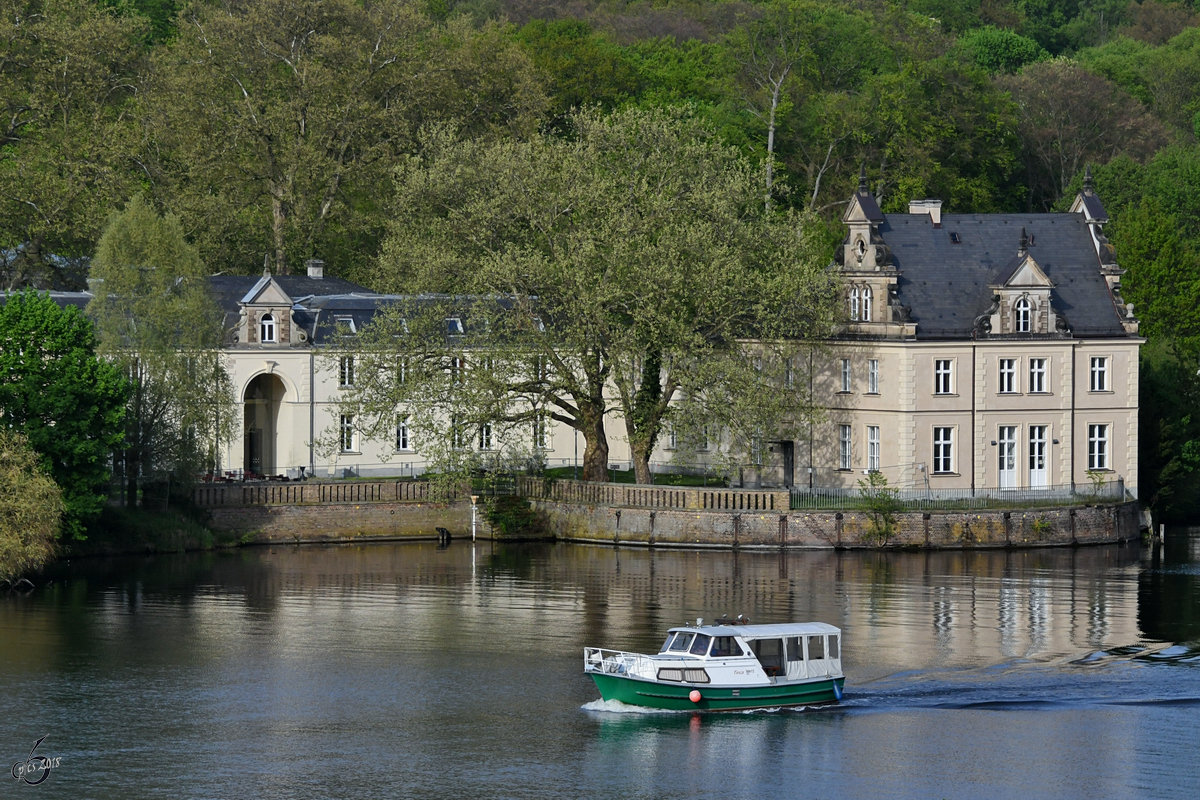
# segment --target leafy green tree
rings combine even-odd
[[[44,471],[35,452],[23,434],[0,427],[0,583],[8,583],[42,567],[53,557],[63,515],[62,489]]]
[[[575,429],[584,440],[584,479],[604,480],[609,459],[605,415],[621,411],[638,481],[650,482],[649,459],[668,419],[700,426],[716,418],[726,424],[732,450],[745,452],[752,438],[770,437],[785,408],[801,415],[810,407],[806,379],[785,383],[786,355],[776,343],[827,330],[835,296],[823,267],[827,257],[795,216],[764,216],[753,167],[683,112],[629,110],[606,116],[592,110],[571,115],[571,136],[487,145],[438,132],[398,175],[399,206],[410,211],[395,222],[380,262],[377,284],[390,291],[454,293],[420,321],[415,309],[394,309],[360,343],[369,376],[350,402],[386,428],[397,413],[481,425],[530,426],[547,417]],[[457,305],[464,326],[448,336],[444,320]],[[741,413],[729,419],[732,397]],[[396,371],[397,352],[409,367]]]
[[[453,119],[477,135],[531,131],[546,101],[534,72],[503,26],[492,23],[478,30],[462,17],[436,27],[412,0],[394,0],[364,3],[353,0],[233,0],[227,3],[193,5],[182,17],[177,38],[159,53],[146,94],[147,137],[157,148],[146,156],[154,165],[158,198],[195,226],[195,241],[207,262],[242,271],[267,256],[275,274],[285,274],[312,254],[353,268],[375,253],[386,212],[377,199],[398,156],[412,147],[417,126],[432,119]]]
[[[1018,71],[1021,67],[1046,57],[1046,51],[1035,41],[1010,30],[1002,29],[991,26],[986,26],[965,32],[957,41],[957,48],[967,59],[991,73],[1012,73]]]
[[[90,0],[1,0],[0,15],[0,288],[82,288],[81,260],[89,254],[109,209],[109,197],[127,195],[139,176],[134,154],[138,131],[129,115],[144,55],[140,42],[144,29],[138,19],[113,14]]]
[[[108,460],[122,443],[125,401],[129,388],[116,367],[96,356],[96,339],[92,325],[75,306],[61,307],[47,294],[28,291],[8,296],[0,311],[0,427],[22,433],[39,456],[41,468],[61,487],[65,511],[62,531],[72,538],[84,538],[86,524],[97,517],[105,501],[112,472]]]
[[[121,212],[113,214],[100,240],[91,272],[97,289],[87,311],[95,320],[103,353],[119,366],[131,383],[123,457],[127,504],[135,506],[142,477],[173,475],[188,481],[204,468],[213,469],[219,445],[230,436],[234,419],[230,384],[220,356],[221,316],[209,292],[206,272],[194,248],[186,242],[178,218],[159,215],[144,197],[135,196]]]

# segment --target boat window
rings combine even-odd
[[[715,638],[710,655],[714,657],[722,657],[739,656],[743,655],[741,649],[737,646],[736,639],[730,636],[720,636]]]
[[[835,635],[831,635],[828,639],[829,645],[829,657],[834,659],[839,658],[839,636]]]
[[[804,661],[802,641],[801,637],[789,637],[786,639],[787,655],[787,661]]]
[[[782,639],[763,639],[753,641],[751,645],[755,654],[767,675],[772,676],[780,674],[783,669],[783,659],[784,651]]]
[[[684,632],[678,632],[670,643],[668,648],[669,652],[679,652],[684,653],[688,652],[695,634]]]
[[[667,634],[667,636],[659,652],[662,653],[668,652],[669,647],[673,638],[676,635],[672,632]]]
[[[684,670],[684,678],[688,683],[700,684],[709,683],[710,681],[708,674],[704,669],[689,668]]]
[[[678,682],[683,680],[683,670],[676,668],[666,668],[658,670],[657,677],[659,681],[674,681]]]
[[[712,637],[704,634],[697,634],[689,652],[693,655],[703,656],[707,654]]]
[[[824,648],[824,636],[808,636],[808,655],[810,659],[825,659]]]

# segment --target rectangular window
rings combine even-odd
[[[934,390],[935,394],[953,394],[953,371],[952,360],[948,359],[935,359],[934,384]]]
[[[841,359],[841,392],[846,393],[850,392],[852,383],[851,363],[850,359]]]
[[[851,426],[843,424],[839,426],[839,469],[844,470],[852,470],[852,431]]]
[[[408,422],[407,416],[397,416],[396,427],[395,449],[398,451],[406,451],[410,449]]]
[[[999,382],[998,389],[999,393],[1017,393],[1016,372],[1016,359],[1012,358],[1001,358],[999,361]]]
[[[1109,470],[1109,426],[1105,424],[1088,424],[1088,470]]]
[[[478,450],[492,450],[492,425],[485,423],[479,427],[478,436]]]
[[[339,362],[339,386],[343,388],[353,387],[355,380],[355,360],[354,356],[342,356]]]
[[[870,394],[879,394],[879,364],[878,359],[868,359],[868,385],[867,392]]]
[[[397,384],[402,385],[407,382],[408,374],[408,358],[400,358],[397,364],[396,375]]]
[[[1108,373],[1108,357],[1091,357],[1090,362],[1090,390],[1093,392],[1105,392],[1109,391]]]
[[[461,357],[456,357],[451,358],[450,365],[450,377],[451,383],[456,385],[461,383],[465,367],[465,360]]]
[[[450,420],[450,435],[452,448],[457,449],[465,449],[468,445],[469,441],[466,435],[466,428],[458,414],[453,414]]]
[[[867,426],[867,469],[873,471],[878,471],[880,468],[880,430],[879,426]]]
[[[533,420],[533,446],[537,449],[549,449],[548,428],[548,417],[544,412],[536,414]]]
[[[953,427],[934,427],[933,432],[933,473],[938,474],[947,474],[954,472],[953,447]]]
[[[1029,361],[1029,393],[1043,393],[1047,391],[1046,387],[1047,359],[1043,358],[1031,358]]]
[[[785,360],[785,367],[784,382],[786,388],[793,388],[794,384],[794,370],[793,361],[790,357]]]
[[[354,424],[354,419],[353,415],[341,415],[340,420],[340,448],[342,452],[350,453],[357,452],[357,436]]]

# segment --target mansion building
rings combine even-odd
[[[830,267],[840,278],[846,314],[831,338],[809,347],[811,391],[824,412],[815,421],[797,424],[762,450],[762,462],[740,472],[743,482],[757,485],[855,489],[866,472],[880,472],[891,486],[935,491],[1034,490],[1120,480],[1136,497],[1139,330],[1131,308],[1120,298],[1120,269],[1101,229],[1108,219],[1088,180],[1067,214],[945,214],[939,201],[914,201],[906,213],[883,214],[862,179],[843,216],[846,236]],[[400,419],[388,440],[364,440],[337,401],[356,380],[354,357],[336,357],[346,335],[362,330],[381,307],[397,299],[324,274],[322,262],[309,261],[305,275],[212,276],[211,287],[224,316],[226,364],[242,415],[241,435],[221,448],[220,471],[238,474],[332,477],[418,475],[428,466]],[[550,466],[570,465],[583,454],[572,429],[553,423],[536,444]],[[628,468],[629,453],[621,420],[614,416],[607,424],[612,464]],[[672,436],[667,432],[652,462],[670,463]],[[82,306],[91,295],[81,293],[58,300]],[[319,441],[340,443],[333,456]],[[489,446],[482,435],[474,446]]]

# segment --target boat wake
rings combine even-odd
[[[603,712],[625,714],[685,715],[696,713],[693,709],[677,710],[658,709],[631,705],[615,700],[610,700],[596,699],[581,706],[582,710],[593,712]]]

